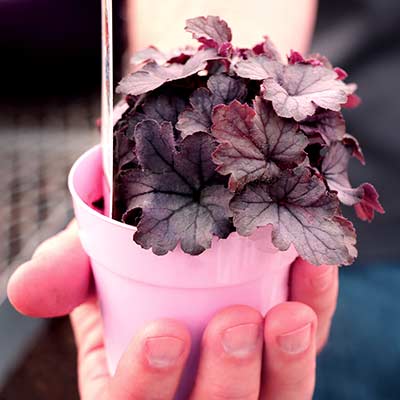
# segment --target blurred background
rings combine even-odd
[[[72,214],[65,178],[75,158],[99,140],[95,122],[100,113],[100,1],[0,0],[1,89],[0,94],[0,260],[0,400],[78,399],[75,368],[75,352],[72,334],[67,318],[44,321],[25,318],[14,312],[5,297],[6,283],[13,269],[30,256],[38,243],[63,228]],[[367,160],[367,166],[363,169],[355,162],[352,166],[352,180],[356,185],[367,180],[373,182],[380,193],[386,215],[377,217],[373,224],[358,223],[360,258],[352,268],[341,270],[341,292],[330,343],[319,358],[316,400],[396,400],[400,398],[400,311],[398,296],[400,285],[399,207],[400,141],[398,114],[400,107],[400,5],[397,0],[335,0],[320,0],[313,50],[328,56],[334,64],[343,67],[359,85],[359,93],[364,101],[360,108],[347,112],[348,130],[359,138]],[[116,34],[115,69],[118,81],[125,42],[122,2],[114,1]]]

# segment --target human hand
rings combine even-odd
[[[292,268],[290,301],[274,307],[264,318],[255,310],[245,306],[233,306],[221,311],[211,320],[204,333],[202,353],[196,382],[191,399],[235,399],[302,400],[311,399],[314,388],[316,355],[326,341],[335,307],[338,288],[338,268],[323,266],[317,268],[297,259]],[[179,382],[180,376],[190,349],[190,336],[186,327],[177,321],[167,320],[156,321],[147,326],[133,339],[121,360],[114,377],[109,376],[106,364],[100,313],[92,287],[89,261],[79,242],[76,224],[72,223],[69,228],[43,243],[37,250],[32,259],[19,268],[10,280],[8,290],[9,298],[18,311],[26,315],[38,317],[52,317],[70,314],[78,349],[78,365],[80,393],[83,400],[172,399]]]

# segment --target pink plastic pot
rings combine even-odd
[[[104,328],[104,337],[108,363],[111,374],[115,372],[118,361],[135,333],[149,321],[165,317],[183,321],[191,330],[193,342],[192,352],[176,399],[187,399],[195,376],[200,347],[201,335],[207,323],[216,312],[229,305],[242,304],[254,307],[264,314],[273,306],[287,299],[290,266],[297,254],[292,248],[285,252],[279,252],[271,245],[269,229],[262,229],[250,238],[243,238],[234,233],[224,240],[215,240],[211,249],[198,256],[186,255],[179,249],[161,257],[141,248],[132,239],[135,228],[108,218],[96,211],[90,204],[103,196],[102,190],[103,174],[101,162],[101,149],[98,145],[80,157],[72,168],[69,178],[69,186],[73,199],[76,217],[79,224],[82,244],[90,258],[102,312]]]

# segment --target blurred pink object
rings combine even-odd
[[[134,227],[116,221],[102,215],[92,207],[92,203],[102,197],[103,177],[101,147],[97,146],[80,157],[72,168],[69,178],[69,187],[73,198],[75,213],[80,229],[80,236],[83,246],[90,257],[103,317],[105,346],[108,364],[111,374],[115,372],[119,359],[138,329],[150,321],[161,318],[172,318],[186,323],[192,334],[192,352],[176,399],[187,399],[193,384],[198,361],[202,333],[208,322],[217,311],[230,305],[241,304],[254,307],[264,314],[275,305],[287,299],[290,267],[297,255],[293,247],[285,252],[279,252],[272,246],[269,229],[261,229],[254,235],[248,238],[241,237],[234,233],[227,239],[214,241],[212,248],[197,257],[186,254],[178,248],[164,256],[156,256],[149,250],[145,250],[133,242]]]

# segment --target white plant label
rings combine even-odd
[[[105,179],[104,196],[105,212],[108,216],[112,217],[113,191],[113,106],[114,100],[113,77],[113,15],[112,0],[102,0],[102,82],[101,105],[101,139],[103,159],[103,166]]]

